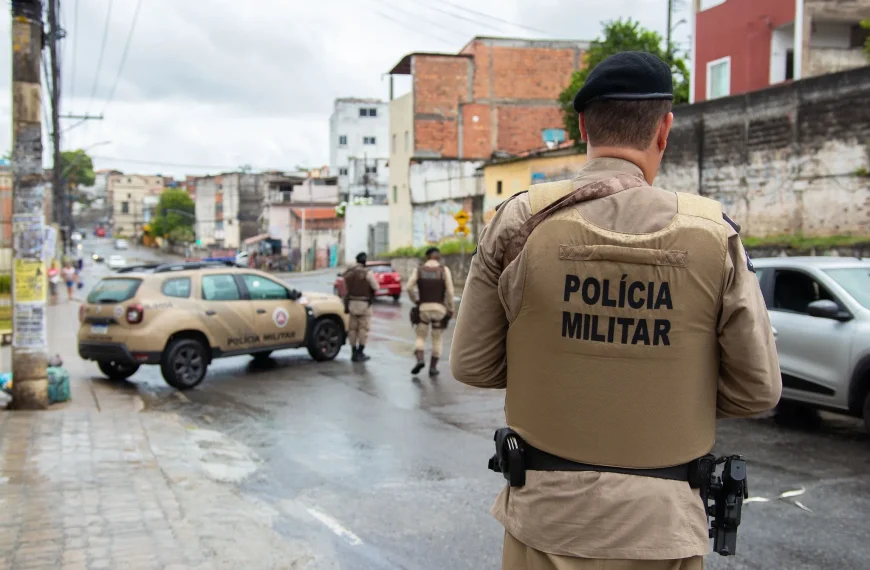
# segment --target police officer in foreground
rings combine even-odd
[[[774,339],[757,279],[734,225],[716,201],[653,187],[672,124],[673,83],[668,65],[650,53],[626,52],[612,56],[595,67],[574,100],[589,161],[572,181],[536,185],[504,202],[481,235],[464,291],[450,355],[452,373],[461,383],[484,388],[506,388],[505,419],[517,437],[509,447],[523,476],[503,489],[491,511],[505,528],[503,569],[699,569],[709,548],[707,518],[698,490],[688,483],[688,465],[712,450],[717,417],[746,417],[771,409],[780,398],[781,382]]]
[[[379,285],[371,271],[366,268],[367,254],[361,251],[356,257],[357,264],[349,268],[343,275],[346,287],[345,306],[345,312],[349,314],[348,341],[352,348],[352,362],[363,362],[371,359],[364,352],[371,321],[371,305]]]
[[[440,262],[440,250],[436,247],[430,247],[425,252],[426,262],[414,270],[406,285],[406,289],[411,299],[416,305],[412,311],[412,322],[416,328],[415,354],[416,362],[411,373],[417,375],[425,366],[425,345],[431,329],[432,344],[429,376],[433,377],[439,374],[438,365],[442,348],[442,334],[454,312],[454,288],[450,270]]]

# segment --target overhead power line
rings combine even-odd
[[[385,1],[386,0],[374,0],[394,10],[405,13],[415,20],[420,20],[436,28],[436,29],[440,28],[445,31],[450,32],[460,37],[464,40],[468,38],[469,34],[461,31],[450,28],[439,22],[434,21],[419,14]],[[398,22],[402,24],[404,28],[410,27],[408,23],[400,22],[389,16],[382,14],[386,17]],[[446,41],[439,36],[425,32],[425,34]],[[414,30],[422,33],[422,30]]]
[[[443,3],[464,11],[474,14],[482,16],[486,18],[513,26],[519,28],[553,37],[556,35],[550,32],[510,21],[465,7],[446,0],[441,0]]]
[[[442,13],[457,19],[467,21],[479,26],[483,26],[502,34],[504,33],[503,28],[492,25],[482,21],[466,17],[446,10],[442,8],[436,7],[425,3],[419,5],[431,10]]]
[[[71,72],[69,75],[70,80],[69,89],[69,96],[73,97],[74,95],[75,75],[76,65],[77,39],[80,31],[78,27],[78,8],[79,4],[78,0],[74,0],[74,12],[73,23],[74,29],[72,41],[73,45],[72,46]]]
[[[101,69],[106,46],[110,23],[113,0],[109,0],[105,22],[101,46],[97,62],[97,66],[94,78],[93,86],[86,113],[86,115],[89,110],[95,96],[99,81],[99,77]]]
[[[119,83],[127,57],[136,26],[140,10],[142,4],[142,0],[138,0],[134,13],[130,29],[128,33],[117,75],[114,82],[108,97],[103,108],[103,112],[104,114],[106,109],[113,99],[115,91]]]
[[[191,164],[156,161],[137,159],[131,159],[115,157],[101,156],[94,155],[90,158],[108,161],[113,161],[121,163],[141,164],[141,165],[186,168],[193,168],[219,170],[235,172],[239,170],[239,166],[217,165]],[[262,171],[283,171],[289,169],[273,168],[268,168],[252,167],[253,170]]]

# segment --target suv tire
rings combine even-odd
[[[118,381],[127,379],[131,376],[138,370],[139,366],[138,364],[130,364],[113,361],[99,361],[98,366],[102,373],[110,379]]]
[[[338,354],[344,342],[344,333],[342,325],[330,318],[322,318],[316,322],[309,338],[308,347],[308,351],[312,358],[317,361],[324,361],[333,360]]]
[[[268,360],[270,356],[273,351],[272,350],[263,351],[250,354],[254,361],[260,362]]]
[[[204,378],[208,364],[207,350],[202,343],[196,340],[187,338],[181,338],[171,342],[164,352],[164,356],[161,362],[161,371],[166,382],[171,386],[179,390],[191,389],[200,383]]]

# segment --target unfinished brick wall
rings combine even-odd
[[[451,118],[430,118],[424,119],[418,118],[414,124],[415,154],[422,156],[431,155],[447,157],[453,157],[458,156],[458,124],[456,120]]]
[[[458,104],[469,100],[471,96],[469,92],[469,76],[472,72],[472,66],[469,58],[450,56],[415,56],[413,60],[414,86],[414,114],[435,114],[450,118],[456,118],[458,111]]]
[[[870,234],[870,178],[865,175],[870,166],[870,98],[870,66],[860,69],[822,76],[743,95],[676,108],[674,125],[656,185],[671,190],[699,193],[721,201],[725,209],[743,228],[742,235],[762,236],[801,233],[805,235]]]
[[[535,106],[501,105],[497,107],[498,136],[497,141],[498,149],[512,153],[516,153],[543,146],[542,130],[549,128],[563,128],[562,115],[559,106]]]
[[[492,71],[493,97],[500,99],[519,99],[528,100],[539,99],[556,101],[559,95],[570,82],[571,75],[575,69],[575,51],[570,49],[516,48],[493,47],[492,52]],[[488,74],[488,70],[481,70],[477,71]]]
[[[492,153],[491,136],[491,114],[490,106],[486,104],[466,104],[461,106],[462,114],[462,139],[463,143],[462,156],[468,158],[488,158]]]

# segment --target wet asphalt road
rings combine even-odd
[[[380,300],[374,307],[373,328],[368,349],[373,359],[365,364],[350,363],[347,347],[334,362],[314,363],[304,350],[278,352],[264,365],[256,367],[248,356],[215,361],[202,385],[181,395],[165,385],[156,366],[141,369],[130,380],[144,397],[147,409],[176,412],[192,423],[221,431],[254,451],[260,457],[260,470],[240,485],[240,490],[269,504],[279,513],[274,526],[287,537],[310,540],[324,556],[324,568],[371,569],[498,569],[502,529],[487,512],[503,480],[484,468],[492,448],[491,431],[503,423],[503,392],[470,389],[452,379],[446,362],[438,379],[411,378],[413,336],[407,316],[407,299],[400,304]],[[870,509],[870,440],[856,420],[826,414],[819,428],[781,427],[770,418],[720,421],[717,452],[741,453],[748,459],[751,496],[768,500],[745,505],[736,558],[707,557],[708,569],[870,568],[870,541],[866,540]],[[331,292],[334,271],[288,279],[297,289]],[[445,336],[445,354],[449,353],[452,325]],[[777,498],[787,491],[803,491],[797,497]]]

